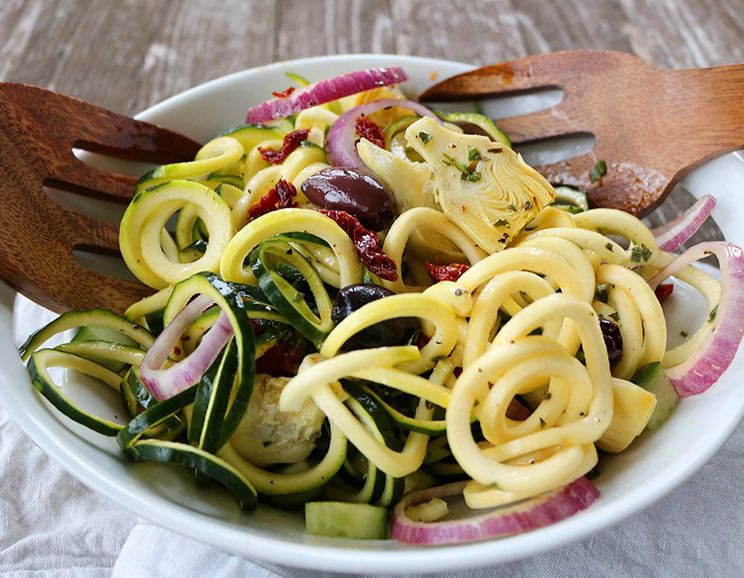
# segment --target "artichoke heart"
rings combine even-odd
[[[278,463],[297,463],[307,458],[314,448],[317,437],[320,435],[325,416],[311,400],[307,400],[299,411],[284,412],[279,409],[279,398],[284,387],[290,378],[284,377],[274,377],[264,374],[256,374],[253,393],[247,410],[230,441],[237,452],[244,458],[256,465],[263,466]]]
[[[491,253],[503,250],[534,216],[554,199],[553,187],[534,169],[525,163],[521,156],[511,149],[484,136],[457,133],[441,125],[431,118],[424,117],[410,125],[405,132],[407,142],[425,161],[434,175],[433,187],[435,199],[442,211],[480,247]]]
[[[357,151],[365,165],[381,179],[393,195],[400,213],[416,207],[427,207],[439,210],[439,206],[434,200],[432,185],[433,181],[431,172],[426,164],[405,159],[373,144],[366,139],[362,138],[357,145]]]

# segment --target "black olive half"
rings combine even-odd
[[[342,349],[346,351],[350,350],[388,346],[404,345],[409,342],[420,328],[419,320],[414,317],[402,317],[388,320],[375,324],[359,332],[347,341]],[[370,302],[395,294],[395,293],[375,284],[365,283],[347,286],[339,290],[334,301],[332,311],[332,320],[336,325],[351,314]]]

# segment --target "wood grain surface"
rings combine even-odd
[[[117,0],[0,0],[0,79],[43,85],[128,115],[192,86],[233,71],[288,58],[350,52],[392,52],[446,58],[484,65],[529,54],[574,48],[603,48],[632,52],[656,66],[682,68],[744,62],[744,0],[451,0],[445,1],[413,0]],[[691,199],[682,191],[676,191],[655,215],[662,219],[688,205]],[[716,236],[715,227],[707,228],[704,237]]]

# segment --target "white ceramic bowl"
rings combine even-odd
[[[601,499],[584,512],[555,525],[518,536],[472,544],[433,548],[413,547],[390,541],[353,541],[304,535],[301,515],[261,506],[255,514],[241,514],[232,497],[219,490],[196,489],[190,477],[177,467],[127,463],[112,440],[84,430],[55,411],[35,393],[14,347],[52,316],[0,284],[0,399],[30,438],[82,482],[155,523],[242,556],[306,568],[352,573],[418,573],[496,564],[526,557],[590,536],[642,510],[686,480],[708,460],[732,432],[744,412],[744,356],[740,353],[718,384],[703,395],[684,400],[669,422],[657,434],[644,436],[627,451],[604,464],[596,482],[602,493]],[[371,66],[402,65],[412,77],[404,88],[414,95],[434,81],[469,68],[465,64],[403,56],[351,55],[291,61],[239,72],[193,88],[143,112],[141,117],[203,140],[243,120],[246,109],[288,84],[283,72],[292,70],[315,80]],[[732,153],[697,169],[684,183],[695,196],[712,192],[719,200],[713,216],[728,240],[744,245],[743,210],[740,195],[744,187],[744,158]],[[669,311],[673,324],[702,322],[706,308],[696,308],[694,296],[677,290],[674,309]],[[70,379],[64,386],[89,406],[109,415],[115,411],[110,400]]]

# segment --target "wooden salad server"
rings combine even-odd
[[[93,219],[64,208],[48,196],[43,187],[48,187],[95,198],[127,203],[132,199],[136,178],[96,170],[75,157],[73,147],[118,158],[153,163],[163,163],[192,159],[200,146],[197,142],[174,132],[118,114],[76,99],[33,86],[13,83],[0,83],[0,148],[3,172],[0,181],[0,277],[15,289],[43,306],[56,311],[104,307],[121,312],[132,302],[154,291],[137,282],[126,281],[95,272],[80,265],[72,254],[74,249],[119,256],[117,225]]]
[[[564,93],[563,101],[553,107],[533,113],[498,120],[496,124],[510,136],[515,145],[581,133],[595,135],[594,148],[589,153],[557,163],[535,167],[553,183],[571,185],[587,192],[591,206],[617,208],[643,217],[660,204],[677,181],[689,170],[711,158],[744,147],[744,64],[701,69],[671,70],[656,69],[631,54],[598,50],[577,50],[532,56],[476,69],[442,81],[420,94],[420,100],[433,101],[471,100],[491,96],[501,96],[544,88],[560,88]],[[601,161],[605,161],[606,173],[601,175]]]

